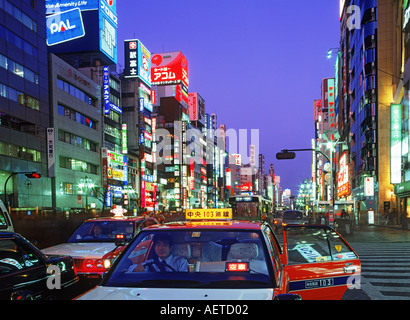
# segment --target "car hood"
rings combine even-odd
[[[218,289],[185,289],[149,288],[118,288],[98,286],[76,299],[78,300],[175,300],[243,300],[273,300],[274,289]]]
[[[46,255],[68,255],[74,258],[101,258],[108,252],[112,250],[116,247],[114,243],[100,242],[91,242],[89,243],[84,242],[80,243],[64,243],[51,247],[40,250]]]

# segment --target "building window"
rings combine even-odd
[[[8,156],[12,157],[31,161],[36,162],[41,162],[41,152],[37,150],[19,146],[2,142],[0,140],[0,155]]]
[[[38,85],[39,83],[39,79],[38,74],[35,73],[27,68],[12,60],[0,54],[0,66],[15,74],[16,75],[21,77],[33,83]]]
[[[58,139],[63,142],[71,144],[83,149],[92,151],[97,152],[98,146],[98,144],[87,139],[65,131],[61,130],[59,130],[58,135]]]
[[[70,119],[95,130],[97,129],[96,121],[72,109],[68,107],[66,107],[60,104],[58,104],[58,114],[65,117]]]
[[[97,101],[98,103],[97,99],[91,96],[85,92],[78,88],[72,85],[66,81],[60,78],[57,78],[57,87],[73,96],[90,105],[94,107],[98,106]]]
[[[60,156],[59,159],[59,164],[60,168],[70,169],[70,170],[89,173],[92,174],[97,174],[98,170],[98,166],[84,161],[71,158],[62,156]]]
[[[3,97],[18,103],[22,105],[38,111],[40,107],[40,104],[38,100],[28,95],[14,89],[4,84],[0,83],[0,97]]]

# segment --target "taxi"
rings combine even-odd
[[[250,300],[313,299],[341,299],[347,289],[353,282],[348,278],[360,276],[361,268],[359,257],[343,238],[329,226],[287,225],[283,228],[284,234],[283,248],[268,223],[264,221],[232,220],[232,209],[198,209],[186,211],[186,221],[165,223],[148,227],[140,231],[121,253],[98,286],[78,297],[79,300],[168,300],[172,299],[193,300],[227,300],[246,299]]]
[[[116,250],[132,239],[139,230],[148,226],[159,223],[156,218],[148,216],[125,216],[122,214],[117,214],[111,217],[87,219],[79,226],[66,242],[40,250],[46,255],[70,255],[74,260],[77,273],[81,278],[89,278],[100,279],[103,273],[107,271],[111,265],[111,259],[104,259],[112,252]]]

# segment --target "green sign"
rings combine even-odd
[[[401,152],[402,130],[402,106],[399,104],[395,105],[391,105],[391,159],[390,163],[391,171],[391,184],[396,184],[401,183],[401,156],[402,156]]]

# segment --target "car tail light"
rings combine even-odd
[[[104,267],[104,265],[103,260],[99,259],[101,260],[96,260],[95,263],[95,267],[98,269],[103,269]]]
[[[228,272],[245,272],[249,271],[249,263],[247,262],[227,262],[226,265],[225,271]]]
[[[94,266],[94,261],[92,260],[86,260],[84,264],[85,269],[92,269]]]
[[[84,261],[83,266],[81,271],[86,272],[104,272],[106,269],[105,265],[105,261],[102,259],[92,260],[94,259],[89,259]]]

